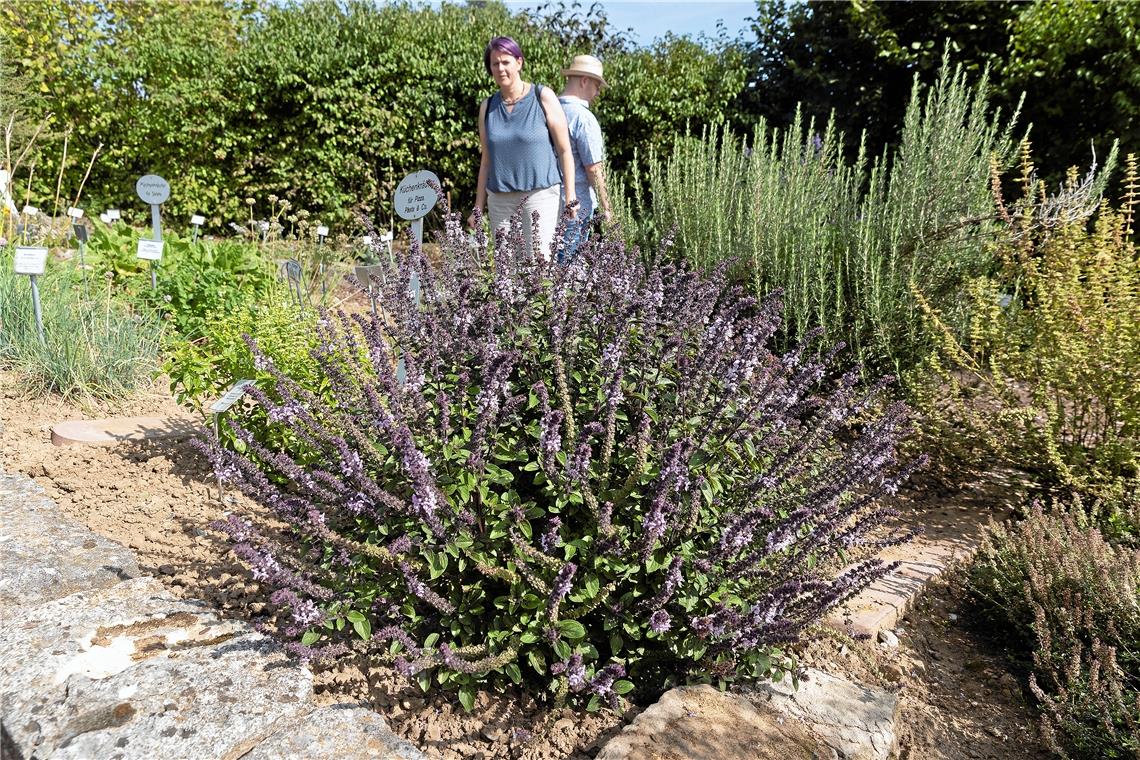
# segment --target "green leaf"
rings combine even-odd
[[[528,661],[538,674],[544,674],[546,670],[545,660],[542,654],[535,650],[530,650],[527,655]]]
[[[461,687],[458,694],[460,702],[466,712],[470,712],[474,709],[475,695],[474,689],[471,685],[466,685]]]
[[[310,646],[320,639],[320,633],[313,631],[308,631],[301,637],[301,644],[304,646]]]
[[[505,674],[515,683],[517,684],[521,683],[522,679],[521,671],[517,663],[512,662],[507,664],[503,669]]]
[[[353,623],[354,630],[361,639],[366,641],[370,639],[371,633],[371,623],[366,619]]]
[[[345,615],[348,621],[355,624],[365,621],[365,616],[360,612],[355,610],[351,610]]]
[[[616,655],[620,653],[624,645],[624,640],[620,633],[614,632],[610,638],[610,646],[612,654]]]
[[[616,681],[613,685],[613,691],[619,695],[623,695],[633,690],[634,684],[628,680],[623,679]]]
[[[417,682],[421,689],[424,693],[428,692],[431,686],[431,673],[429,670],[425,670],[416,675]]]
[[[576,640],[584,638],[586,633],[584,626],[576,620],[561,620],[555,625],[562,635],[572,640]]]

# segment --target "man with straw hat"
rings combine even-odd
[[[558,99],[566,115],[575,167],[575,180],[576,196],[580,204],[578,224],[567,232],[567,258],[572,255],[594,215],[595,207],[600,207],[600,217],[607,225],[614,219],[605,184],[603,161],[604,155],[603,138],[599,123],[590,110],[590,105],[604,87],[608,86],[603,75],[603,66],[600,60],[590,55],[575,56],[570,66],[562,71],[567,83]]]

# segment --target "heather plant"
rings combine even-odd
[[[1012,525],[990,524],[969,575],[968,587],[984,618],[1033,663],[1029,686],[1041,704],[1043,733],[1058,754],[1086,758],[1125,758],[1140,752],[1140,572],[1140,549],[1110,543],[1095,524],[1105,510],[1115,514],[1135,514],[1139,504],[1133,495],[1131,504],[1085,506],[1079,498],[1046,509],[1039,503],[1033,504],[1022,520]]]
[[[677,143],[671,154],[649,153],[644,174],[633,174],[627,193],[633,202],[618,210],[627,236],[651,247],[677,227],[675,254],[696,266],[707,269],[723,261],[737,262],[737,275],[759,295],[778,288],[784,292],[786,333],[793,342],[819,325],[828,340],[846,340],[866,365],[897,370],[910,367],[925,354],[929,342],[910,283],[920,282],[938,306],[956,317],[960,285],[992,265],[988,247],[996,228],[989,186],[989,162],[995,155],[1000,165],[1012,162],[1016,151],[1010,136],[1014,121],[987,107],[988,79],[969,84],[964,73],[945,61],[939,79],[930,89],[914,85],[898,148],[877,155],[864,141],[855,157],[846,154],[833,117],[825,126],[798,117],[782,132],[760,120],[748,141],[716,128]]]
[[[924,418],[923,430],[952,458],[968,463],[1000,461],[1029,471],[1043,486],[1095,493],[1134,490],[1140,471],[1140,267],[1134,242],[1134,220],[1138,205],[1136,156],[1128,156],[1124,194],[1118,210],[1102,199],[1091,176],[1080,180],[1073,171],[1061,191],[1050,196],[1036,179],[1027,144],[1023,147],[1022,198],[1008,205],[1001,198],[998,172],[993,179],[997,212],[1005,229],[995,253],[1001,270],[969,282],[966,289],[966,331],[958,335],[920,289],[915,291],[933,333],[939,337],[939,348],[924,364],[925,377],[910,383]]]
[[[817,352],[808,342],[781,357],[766,347],[780,324],[780,295],[760,300],[729,284],[723,267],[705,275],[651,260],[615,241],[591,241],[567,267],[544,262],[524,251],[519,220],[491,255],[485,237],[473,246],[449,215],[437,268],[416,248],[399,255],[397,274],[382,282],[384,315],[321,313],[312,357],[329,394],[319,397],[252,342],[258,367],[274,378],[251,391],[252,399],[292,446],[264,445],[239,414],[228,425],[247,453],[204,445],[219,475],[267,507],[273,524],[235,513],[217,525],[268,592],[290,650],[305,658],[361,657],[389,664],[427,689],[434,683],[451,690],[470,709],[476,686],[522,682],[598,706],[640,687],[647,695],[678,681],[780,675],[794,667],[784,651],[823,615],[890,569],[876,549],[909,538],[880,503],[919,463],[899,464],[895,444],[907,425],[904,406],[880,401],[884,383],[860,389],[857,370],[833,372],[840,348]],[[422,304],[408,293],[413,271],[421,278]]]

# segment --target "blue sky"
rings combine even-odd
[[[634,41],[645,45],[668,32],[680,35],[695,35],[702,33],[712,36],[716,34],[718,21],[723,21],[730,38],[741,32],[750,37],[747,17],[755,15],[756,5],[752,0],[601,0],[610,23],[620,29],[632,28]],[[505,0],[505,4],[512,9],[536,8],[544,3],[530,0]],[[583,8],[588,8],[593,0],[581,0]]]

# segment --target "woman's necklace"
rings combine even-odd
[[[524,98],[528,91],[527,85],[524,83],[522,87],[522,92],[518,96],[511,98],[502,97],[502,103],[505,105],[515,105]]]

